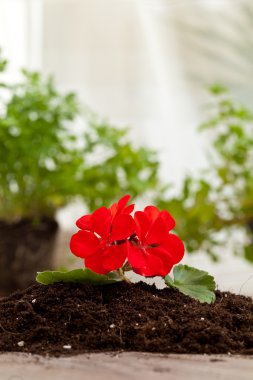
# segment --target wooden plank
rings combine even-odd
[[[148,380],[226,380],[253,380],[253,357],[214,356],[190,355],[164,355],[143,353],[125,352],[123,353],[90,354],[71,357],[57,358],[46,358],[34,355],[18,354],[4,354],[0,355],[0,380],[99,380],[137,380],[141,379]]]

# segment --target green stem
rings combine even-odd
[[[131,284],[131,281],[126,277],[122,268],[120,268],[119,270],[118,268],[118,273],[122,279],[124,281],[130,284]]]

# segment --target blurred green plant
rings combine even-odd
[[[9,221],[26,217],[34,219],[44,216],[54,217],[56,211],[78,197],[85,201],[86,206],[90,209],[112,202],[122,194],[129,193],[134,197],[150,192],[154,194],[162,190],[158,178],[158,170],[159,166],[155,152],[147,148],[135,146],[130,140],[127,128],[119,129],[100,119],[89,111],[82,112],[78,99],[74,93],[61,94],[57,91],[52,77],[45,79],[37,72],[22,70],[22,79],[17,84],[0,83],[1,95],[0,102],[1,106],[0,113],[0,219]],[[77,133],[75,126],[79,116],[86,116],[86,127]],[[7,65],[7,61],[0,57],[0,72],[5,72]]]
[[[229,240],[233,241],[232,249],[235,254],[240,255],[253,263],[253,172],[252,168],[253,158],[253,113],[243,106],[232,100],[227,89],[218,85],[213,85],[210,90],[215,100],[212,104],[210,110],[211,114],[209,120],[202,125],[200,129],[207,132],[212,142],[212,150],[209,155],[210,167],[201,173],[201,178],[187,177],[184,181],[181,193],[178,197],[162,198],[158,201],[158,207],[169,209],[177,221],[177,229],[187,248],[188,252],[202,250],[211,256],[213,260],[218,260],[220,247],[228,244]],[[243,234],[244,239],[232,238],[239,230]]]

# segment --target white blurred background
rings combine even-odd
[[[235,62],[235,69],[231,71],[231,60],[219,65],[216,58],[203,60],[198,59],[197,48],[194,56],[189,40],[189,25],[199,28],[204,25],[222,31],[234,41],[233,30],[227,29],[226,18],[240,20],[237,8],[239,0],[106,0],[0,0],[0,45],[11,63],[7,79],[16,80],[20,66],[52,74],[56,77],[58,87],[63,90],[73,90],[77,92],[84,103],[89,105],[92,109],[118,125],[130,125],[132,129],[132,137],[139,142],[155,148],[159,151],[162,166],[161,175],[164,180],[173,183],[176,191],[186,173],[193,173],[206,166],[205,148],[208,144],[204,137],[198,134],[197,128],[202,118],[201,110],[205,103],[204,86],[221,79],[238,90],[238,95],[249,101],[249,79],[251,66],[245,71],[245,62]],[[253,267],[241,260],[231,256],[228,252],[224,252],[224,260],[218,264],[213,264],[203,255],[186,258],[186,262],[207,270],[215,275],[220,288],[253,295]],[[58,252],[59,256],[68,249],[68,240],[76,218],[82,214],[82,210],[74,206],[60,213],[59,218],[63,228],[60,238]],[[227,57],[222,48],[217,57],[222,54]],[[238,76],[241,70],[244,75]]]

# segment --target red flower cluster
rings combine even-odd
[[[184,252],[184,246],[181,240],[175,235],[169,232],[175,227],[175,221],[167,211],[159,211],[155,206],[148,206],[142,211],[136,211],[133,218],[131,214],[134,209],[134,205],[126,206],[131,196],[127,195],[109,208],[101,207],[92,214],[81,217],[76,223],[80,230],[72,236],[70,243],[70,248],[73,254],[79,257],[84,258],[86,267],[100,274],[105,274],[122,267],[127,259],[134,272],[147,277],[160,276],[166,276],[175,264],[179,262],[183,258]]]

